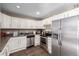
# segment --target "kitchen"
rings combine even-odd
[[[79,39],[76,37],[79,35],[78,30],[79,29],[78,27],[79,23],[78,25],[79,19],[78,21],[79,15],[79,4],[77,3],[28,3],[30,4],[24,3],[3,3],[1,4],[0,5],[0,56],[79,56],[79,46],[78,48],[79,44]],[[67,49],[68,48],[70,49]]]

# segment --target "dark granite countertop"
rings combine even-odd
[[[32,35],[27,35],[27,38],[35,37],[35,35],[31,34]]]

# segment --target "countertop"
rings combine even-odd
[[[51,37],[53,36],[41,36],[39,37],[47,39],[47,37],[53,38]]]

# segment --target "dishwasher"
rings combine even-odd
[[[28,35],[27,38],[27,47],[31,47],[34,46],[34,37],[35,39],[34,35]]]

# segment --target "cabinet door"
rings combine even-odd
[[[40,25],[38,21],[35,21],[34,28],[37,29],[38,29],[41,24]]]
[[[18,38],[19,40],[19,48],[22,48],[20,49],[25,48],[26,48],[26,42],[27,44],[26,39],[26,37],[20,37]]]
[[[75,8],[75,9],[68,11],[63,14],[66,14],[67,15],[66,18],[79,15],[79,8]]]
[[[26,37],[13,37],[15,38],[11,38],[9,42],[9,43],[10,51],[9,49],[10,53],[12,53],[26,48]]]
[[[2,15],[2,28],[10,28],[11,26],[11,17],[7,15],[3,14]]]
[[[64,13],[60,14],[59,14],[53,17],[53,20],[56,20],[64,18]]]
[[[40,24],[36,24],[38,23],[36,21],[32,21],[32,25],[31,23],[32,27],[32,28],[37,29],[36,26]]]
[[[30,19],[30,21],[28,21],[28,28],[33,28],[33,23]]]
[[[35,46],[40,45],[40,35],[35,35]]]
[[[9,44],[10,50],[9,48],[10,53],[11,53],[17,50],[19,46],[18,47],[19,40],[16,38],[11,38],[9,42]]]
[[[20,28],[27,28],[27,24],[28,26],[27,22],[28,24],[27,20],[23,19],[21,19],[20,24]]]
[[[13,17],[12,18],[12,28],[18,28],[18,22],[17,18]]]
[[[47,43],[48,51],[51,55],[52,51],[52,38],[48,37],[47,39]]]

